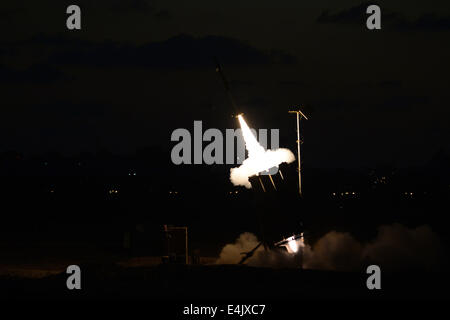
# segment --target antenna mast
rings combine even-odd
[[[289,111],[289,113],[295,113],[297,118],[297,142],[298,162],[298,168],[299,188],[299,193],[301,197],[302,195],[302,188],[301,169],[301,158],[300,143],[301,145],[300,136],[300,121],[302,117],[308,120],[308,118],[299,110],[295,110],[297,111]]]

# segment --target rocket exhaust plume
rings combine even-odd
[[[252,176],[257,175],[274,167],[278,167],[282,162],[289,163],[295,161],[295,155],[288,149],[282,148],[274,150],[265,150],[263,146],[259,144],[256,138],[251,131],[244,119],[242,115],[238,115],[238,120],[239,120],[246,148],[248,152],[248,158],[243,161],[242,165],[236,168],[232,168],[230,171],[230,181],[236,186],[244,186],[247,188],[252,188],[249,179]]]

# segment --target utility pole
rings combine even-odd
[[[169,233],[174,230],[184,230],[185,232],[185,262],[187,266],[189,264],[189,260],[188,241],[188,227],[180,227],[170,226],[164,225],[164,232],[165,230],[166,234]],[[169,255],[170,257],[170,251],[168,247],[168,256]],[[168,246],[170,245],[170,240],[168,243]]]
[[[301,197],[302,195],[302,188],[301,169],[301,156],[300,145],[301,141],[300,140],[300,121],[302,117],[308,120],[308,118],[299,110],[295,110],[297,111],[289,111],[289,113],[295,113],[297,118],[297,141],[298,161],[298,168],[299,188],[299,193]]]

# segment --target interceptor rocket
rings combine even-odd
[[[217,57],[214,57],[214,59],[216,66],[216,72],[219,73],[220,76],[222,80],[228,96],[231,102],[233,109],[233,115],[237,118],[238,116],[244,114],[239,112],[238,113],[238,108],[233,97],[231,93],[230,87],[228,81],[218,60]]]

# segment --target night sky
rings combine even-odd
[[[0,84],[1,88],[0,151],[15,150],[29,155],[55,151],[68,154],[105,149],[115,153],[129,153],[144,145],[171,148],[170,133],[177,128],[193,129],[193,120],[203,120],[205,129],[211,127],[222,129],[237,127],[237,122],[231,118],[232,110],[220,77],[215,73],[214,56],[218,57],[230,82],[234,98],[253,128],[280,128],[282,145],[295,150],[295,118],[286,112],[294,105],[302,105],[311,119],[304,123],[303,133],[309,166],[326,167],[360,167],[387,164],[402,166],[426,164],[439,150],[449,150],[450,132],[449,128],[450,8],[447,1],[378,1],[382,11],[382,30],[370,31],[365,27],[367,1],[267,1],[263,0],[235,1],[144,1],[77,1],[26,1],[3,3],[0,9]],[[82,31],[69,31],[66,27],[66,7],[77,3],[82,9]]]

